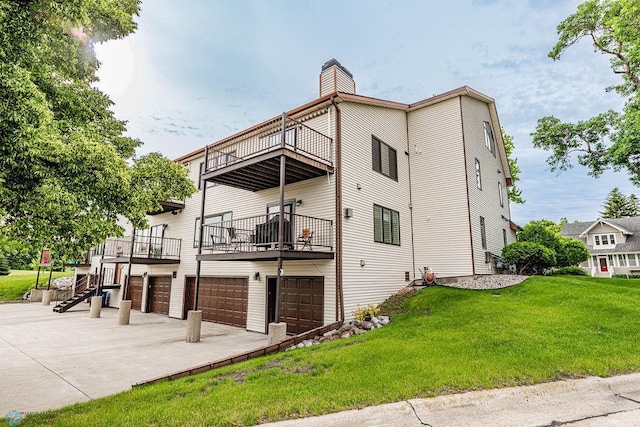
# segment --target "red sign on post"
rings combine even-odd
[[[50,254],[49,250],[46,250],[46,249],[42,251],[41,261],[39,265],[39,266],[43,267],[47,267],[51,265],[51,261]]]

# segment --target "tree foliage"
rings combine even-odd
[[[553,171],[560,172],[572,168],[571,159],[576,154],[579,165],[587,167],[591,176],[598,177],[606,170],[611,168],[616,171],[625,170],[634,184],[640,187],[640,3],[636,0],[589,0],[579,5],[575,13],[566,18],[557,28],[559,36],[557,43],[548,55],[558,61],[568,48],[585,37],[593,44],[595,51],[609,56],[613,72],[622,77],[622,83],[606,89],[616,91],[627,100],[622,112],[608,111],[590,119],[573,123],[565,123],[553,116],[541,118],[533,134],[533,146],[552,152],[547,161]]]
[[[522,190],[515,185],[518,180],[521,171],[517,159],[513,156],[514,144],[513,136],[508,135],[502,128],[502,134],[509,165],[513,185],[507,189],[508,198],[510,202],[522,204],[526,201],[522,197]]]
[[[634,217],[639,215],[639,211],[638,202],[635,195],[627,196],[620,192],[617,187],[611,190],[603,205],[604,211],[600,212],[602,218],[613,218]]]
[[[514,242],[504,247],[502,251],[502,256],[508,264],[515,265],[518,274],[524,274],[528,275],[541,274],[548,268],[553,267],[556,263],[556,257],[554,251],[540,244],[532,242]]]
[[[525,274],[541,274],[545,268],[575,266],[588,259],[589,253],[585,244],[581,241],[560,235],[561,224],[557,224],[549,220],[543,220],[532,221],[524,226],[518,235],[518,243],[528,243],[536,246],[524,245],[518,245],[514,248],[509,248],[505,253],[503,249],[503,256],[507,262],[515,265],[519,270],[524,268]],[[548,257],[548,253],[537,250],[538,245],[552,252],[553,258]],[[505,246],[505,250],[512,245]],[[513,262],[514,256],[517,262]]]
[[[94,50],[94,43],[125,37],[137,28],[134,18],[139,12],[139,0],[67,0],[13,0],[0,3],[0,144],[0,202],[3,228],[6,234],[35,248],[46,245],[59,257],[73,257],[109,236],[122,234],[117,222],[121,214],[138,227],[145,226],[145,213],[159,209],[158,200],[184,199],[196,190],[180,166],[157,154],[135,158],[135,150],[142,143],[125,135],[126,123],[115,118],[111,110],[112,101],[94,86],[98,64]]]

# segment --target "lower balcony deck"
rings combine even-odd
[[[335,255],[333,245],[333,222],[329,220],[295,214],[285,213],[283,222],[282,247],[280,247],[280,224],[279,215],[270,214],[238,219],[211,224],[205,224],[203,228],[203,235],[202,254],[197,256],[197,260],[204,261],[272,261],[280,258],[287,260],[333,259]]]

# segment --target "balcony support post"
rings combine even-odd
[[[279,195],[279,213],[278,236],[278,249],[279,253],[278,257],[275,308],[275,322],[278,323],[280,321],[279,316],[280,294],[282,286],[283,264],[282,252],[284,249],[284,206],[286,177],[286,156],[282,155],[280,158]],[[282,113],[282,124],[281,145],[284,149],[286,142],[286,113]]]
[[[207,182],[205,181],[201,183],[202,191],[200,215],[200,226],[198,232],[198,247],[197,254],[201,256],[204,234],[204,217],[206,196]],[[195,287],[193,305],[192,310],[197,311],[198,309],[198,300],[200,283],[201,265],[201,260],[197,256]],[[208,157],[208,145],[205,151],[205,160],[204,171],[207,171]]]
[[[128,267],[125,285],[122,293],[121,300],[126,300],[127,298],[130,280],[132,265],[132,259],[135,241],[136,228],[134,227],[132,231],[131,246],[129,252],[129,258]]]

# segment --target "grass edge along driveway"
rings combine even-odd
[[[510,289],[478,291],[438,287],[424,289],[408,299],[401,314],[390,325],[353,338],[270,356],[190,377],[140,388],[97,400],[27,417],[23,426],[48,425],[177,425],[245,425],[335,412],[395,401],[480,389],[530,384],[591,375],[605,376],[640,371],[640,280],[600,279],[572,276],[532,277]]]
[[[35,287],[37,271],[17,270],[11,270],[10,274],[5,276],[0,276],[0,301],[7,301],[20,300],[25,293]],[[39,281],[40,286],[46,286],[49,278],[49,271],[41,271]],[[53,272],[51,280],[54,280],[60,277],[72,276],[73,272],[66,271],[68,272]]]

